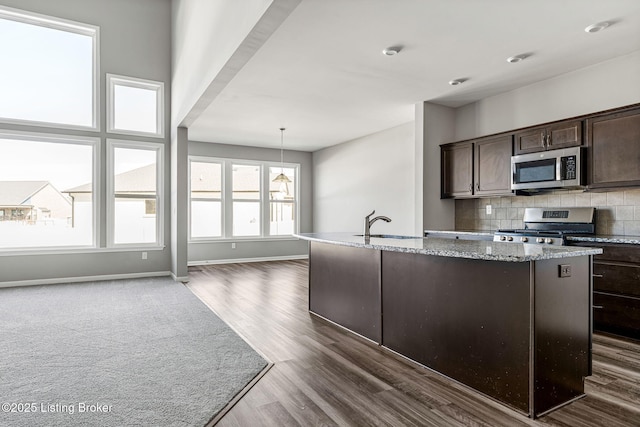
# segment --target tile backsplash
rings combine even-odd
[[[596,207],[596,234],[606,234],[640,236],[640,189],[627,190],[600,192],[585,192],[581,190],[558,190],[531,196],[519,196],[475,199],[460,199],[455,201],[455,225],[457,230],[481,230],[494,231],[498,229],[523,228],[524,207]],[[486,214],[486,205],[491,205],[491,215]]]

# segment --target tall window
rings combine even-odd
[[[98,138],[79,138],[30,133],[0,132],[0,250],[64,247],[95,247],[95,181],[94,175]]]
[[[109,215],[110,245],[159,246],[163,244],[162,225],[162,185],[163,145],[154,143],[108,140],[109,152]]]
[[[290,235],[294,233],[297,213],[296,198],[296,168],[269,167],[269,181],[270,185],[269,198],[269,232],[271,236]],[[290,182],[274,181],[274,179],[282,173],[288,178]]]
[[[233,230],[232,235],[241,237],[252,236],[260,236],[261,232],[261,165],[252,165],[232,164],[232,190],[233,194],[232,217]]]
[[[190,165],[190,191],[191,195],[190,214],[190,234],[193,239],[212,237],[214,238],[223,236],[223,217],[222,202],[223,176],[222,163],[218,162],[205,160],[199,161],[191,160]]]
[[[190,184],[191,201],[190,206],[190,235],[192,240],[223,239],[247,239],[289,236],[297,231],[299,214],[298,203],[298,185],[299,165],[287,164],[282,167],[273,163],[201,157],[191,157],[190,162],[191,167]],[[273,181],[282,172],[290,181]]]
[[[7,122],[33,122],[58,127],[98,129],[98,27],[21,11],[0,6],[0,113],[0,120]]]
[[[107,119],[109,132],[128,134],[155,136],[162,137],[164,133],[164,83],[128,77],[117,76],[108,74],[108,100]]]

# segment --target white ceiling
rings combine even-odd
[[[266,147],[280,147],[280,127],[286,127],[285,148],[311,152],[414,120],[414,103],[425,101],[455,107],[626,54],[640,49],[640,0],[303,0],[299,5],[189,128],[189,140]],[[613,23],[606,30],[593,34],[585,33],[584,28],[601,20]],[[389,57],[382,54],[382,49],[395,45],[404,46],[398,55]],[[513,64],[506,62],[506,57],[529,53],[527,60]],[[468,79],[465,83],[454,87],[447,82],[458,77]]]

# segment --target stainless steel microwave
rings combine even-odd
[[[514,156],[511,157],[512,177],[511,190],[524,190],[579,187],[584,185],[584,147],[571,147],[571,148],[552,150]]]

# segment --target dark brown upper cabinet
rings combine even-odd
[[[465,142],[461,143],[449,144],[441,147],[441,198],[446,198],[469,197],[473,196],[473,142]]]
[[[590,150],[589,171],[590,179],[589,188],[612,188],[634,186],[640,186],[640,108],[636,108],[630,110],[593,117],[586,120],[587,142]]]
[[[441,198],[463,198],[513,194],[510,187],[511,180],[510,176],[511,170],[510,162],[512,153],[512,134],[487,137],[471,141],[442,145],[441,150]]]
[[[514,137],[515,143],[515,155],[570,147],[582,145],[582,120],[569,120],[538,127],[526,129],[516,133]]]
[[[474,195],[478,196],[493,195],[508,195],[512,194],[511,185],[512,134],[481,139],[474,142]]]

